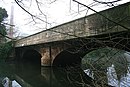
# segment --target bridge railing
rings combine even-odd
[[[102,34],[112,33],[115,32],[126,31],[130,29],[130,2],[125,4],[103,11],[87,16],[83,17],[79,19],[74,20],[70,22],[59,25],[49,29],[24,38],[17,41],[15,46],[18,47],[22,46],[33,45],[43,43],[45,43],[57,41],[71,39],[79,37],[85,37],[97,35]]]

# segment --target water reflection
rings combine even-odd
[[[92,79],[84,73],[84,72],[81,68],[77,67],[70,67],[66,69],[65,68],[57,69],[57,67],[54,71],[54,72],[56,76],[55,75],[56,78],[59,82],[60,83],[63,85],[65,86],[63,87],[91,87],[89,86],[94,87],[92,81],[93,83],[93,79]]]
[[[10,79],[10,81],[15,81],[20,85],[23,87],[85,87],[85,84],[83,83],[89,83],[90,85],[91,81],[91,78],[87,76],[84,73],[80,68],[64,68],[48,67],[40,67],[34,64],[17,63],[15,64],[0,64],[0,75],[1,81],[0,81],[1,83],[3,79],[6,78],[6,77]],[[0,87],[2,87],[1,84]]]

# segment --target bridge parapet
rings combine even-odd
[[[130,29],[130,3],[127,3],[122,5],[103,11],[98,13],[101,13],[99,14],[96,13],[85,17],[83,17],[70,22],[66,23],[63,24],[49,29],[24,38],[16,41],[15,47],[20,47],[25,46],[38,44],[42,43],[46,43],[51,42],[64,40],[76,38],[81,37],[93,36],[96,35],[110,33],[116,32],[125,31],[129,29]],[[107,19],[100,15],[101,14],[108,18],[109,19]],[[128,29],[125,28],[121,26],[120,25],[127,27]],[[113,22],[119,23],[121,25],[116,24]]]

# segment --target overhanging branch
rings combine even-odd
[[[20,5],[20,9],[21,8],[27,13],[31,16],[35,18],[40,20],[41,21],[50,25],[52,24],[50,23],[49,23],[46,21],[34,15],[28,11],[18,3],[20,1],[16,0],[14,1],[16,2],[19,7]]]
[[[75,2],[81,5],[86,7],[91,10],[100,15],[109,21],[113,23],[122,27],[127,30],[130,30],[129,28],[123,25],[112,20],[108,18],[99,12],[98,12],[90,7],[86,5],[75,0],[72,0]]]
[[[93,1],[103,4],[110,4],[115,3],[119,1],[122,1],[120,0],[109,1],[105,1],[93,0]]]

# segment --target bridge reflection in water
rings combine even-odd
[[[80,69],[72,69],[68,70],[70,69],[51,67],[41,67],[31,64],[20,63],[18,64],[6,64],[0,65],[0,78],[2,79],[6,77],[7,77],[11,80],[9,81],[15,81],[23,87],[83,87],[81,83],[84,83],[82,82],[83,80],[84,79],[85,82],[85,78],[82,77],[85,77],[85,76],[84,72]],[[89,81],[90,84],[90,79],[88,80],[86,80],[86,82]],[[81,77],[81,75],[82,75],[84,76]]]

